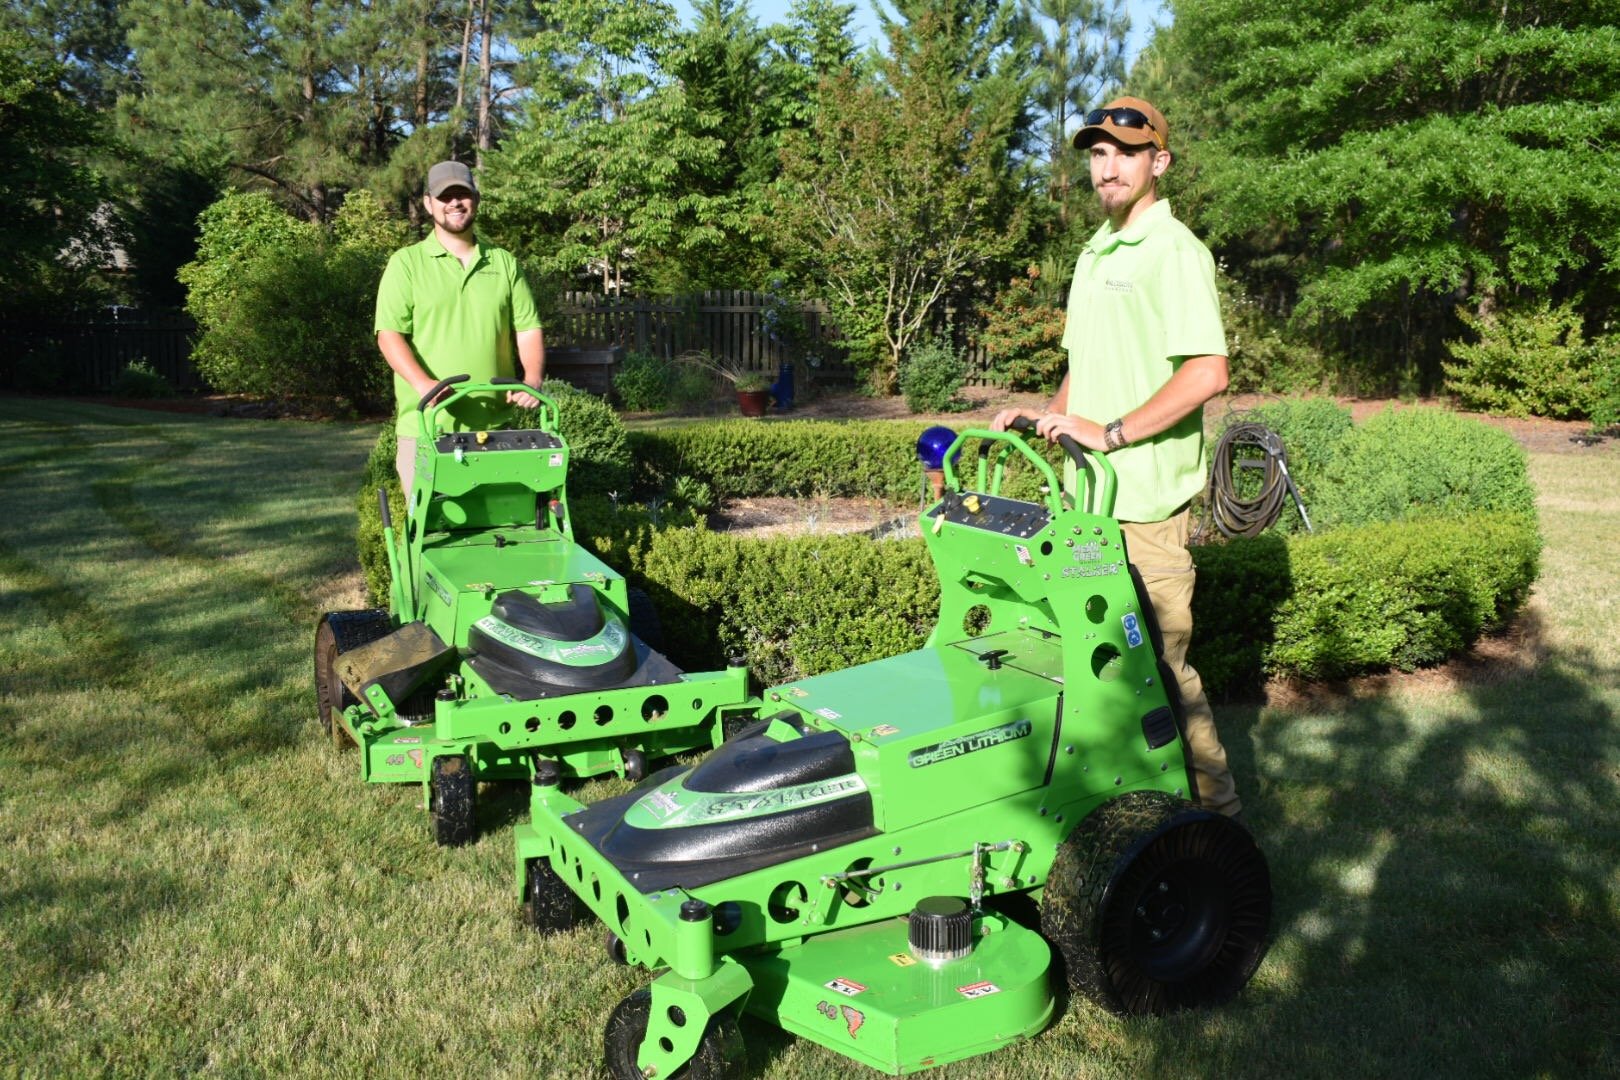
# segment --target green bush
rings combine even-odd
[[[651,354],[640,352],[628,352],[613,379],[614,391],[621,406],[628,411],[656,411],[668,407],[671,397],[671,384],[675,373],[668,362]]]
[[[1312,515],[1319,528],[1370,523],[1405,521],[1434,516],[1458,516],[1482,510],[1534,517],[1534,491],[1529,480],[1525,453],[1509,434],[1474,418],[1435,408],[1388,409],[1368,419],[1348,433],[1323,474]]]
[[[1273,315],[1238,282],[1224,271],[1217,274],[1217,286],[1226,336],[1229,365],[1229,391],[1235,393],[1298,393],[1319,389],[1330,380],[1330,364],[1318,348],[1301,337],[1285,320]]]
[[[926,426],[919,421],[783,421],[764,424],[752,421],[732,420],[670,429],[637,430],[630,433],[630,446],[637,466],[637,492],[673,492],[676,480],[684,475],[707,485],[713,498],[826,496],[880,498],[901,503],[918,498],[922,481],[915,442]],[[1004,490],[1011,498],[1035,498],[1039,476],[1019,457],[1008,470]],[[1061,450],[1042,442],[1036,449],[1061,472]],[[959,467],[972,471],[976,444],[968,445]]]
[[[1522,515],[1488,515],[1346,529],[1327,536],[1265,537],[1194,550],[1200,581],[1195,597],[1195,639],[1191,656],[1212,696],[1222,697],[1249,690],[1269,673],[1328,679],[1394,667],[1406,670],[1440,661],[1509,619],[1521,606],[1536,575],[1540,545],[1534,522]],[[695,669],[711,668],[740,653],[765,683],[775,683],[919,648],[937,614],[937,581],[920,540],[879,542],[858,536],[746,539],[696,530],[653,528],[640,521],[635,529],[588,541],[600,556],[647,588],[658,604],[678,662]]]
[[[109,392],[113,396],[132,399],[166,399],[176,396],[176,391],[167,380],[144,361],[138,360],[127,364],[110,383]]]
[[[921,475],[914,444],[926,425],[913,421],[848,422],[724,420],[677,428],[630,432],[630,447],[636,462],[642,491],[670,490],[678,477],[687,476],[707,484],[715,498],[815,495],[909,499],[918,493]]]
[[[1064,307],[1044,301],[1036,284],[1040,276],[1039,268],[1031,267],[1024,276],[1015,278],[996,297],[984,313],[985,325],[979,340],[984,347],[993,372],[1008,389],[1053,393],[1067,371],[1068,355],[1061,345],[1065,316]]]
[[[1598,353],[1592,368],[1591,406],[1590,415],[1594,429],[1604,431],[1620,426],[1620,334],[1602,336],[1595,344]]]
[[[899,387],[912,413],[933,413],[958,411],[966,406],[957,396],[967,375],[966,359],[953,345],[947,334],[935,334],[909,347],[899,370]]]
[[[1392,667],[1407,671],[1438,662],[1470,645],[1485,631],[1503,624],[1522,605],[1537,575],[1541,543],[1533,517],[1504,513],[1367,526],[1288,541],[1289,596],[1276,608],[1272,641],[1266,651],[1265,669],[1314,679],[1333,678]]]
[[[676,660],[691,668],[713,668],[732,655],[744,655],[757,679],[774,684],[918,648],[931,630],[938,603],[937,581],[921,541],[878,542],[859,535],[745,539],[699,530],[664,530],[656,533],[635,573],[659,607],[668,641],[678,642]]]
[[[387,403],[392,387],[390,372],[377,351],[372,330],[377,286],[390,253],[404,242],[403,224],[391,221],[367,191],[349,193],[329,230],[294,219],[262,195],[233,193],[221,199],[203,213],[197,258],[179,272],[188,289],[187,306],[202,331],[193,354],[201,375],[217,390],[274,398],[319,401],[375,409]]]
[[[1517,417],[1540,416],[1562,418],[1591,416],[1595,404],[1594,369],[1600,365],[1601,346],[1586,341],[1582,328],[1582,316],[1572,300],[1556,307],[1546,300],[1527,310],[1501,310],[1487,320],[1465,309],[1458,309],[1459,317],[1477,338],[1471,342],[1456,340],[1445,343],[1454,360],[1442,363],[1446,386],[1464,407]]]
[[[1273,531],[1255,538],[1194,547],[1190,549],[1198,572],[1193,599],[1193,636],[1189,648],[1189,661],[1199,673],[1208,694],[1217,699],[1234,696],[1258,686],[1265,677],[1277,610],[1292,593],[1292,581],[1289,571],[1290,541]]]

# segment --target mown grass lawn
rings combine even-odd
[[[509,828],[525,811],[514,793],[487,792],[477,845],[452,852],[433,847],[415,789],[361,787],[353,756],[339,756],[317,732],[309,670],[313,620],[322,609],[354,605],[353,484],[375,428],[186,418],[74,403],[0,400],[0,802],[0,1074],[262,1074],[585,1077],[599,1071],[601,1027],[611,1006],[646,976],[607,964],[597,928],[542,941],[518,925]],[[1533,457],[1549,547],[1519,648],[1457,680],[1431,676],[1375,682],[1283,707],[1226,707],[1219,717],[1277,886],[1276,944],[1253,985],[1228,1009],[1155,1021],[1121,1021],[1079,1006],[1033,1042],[939,1072],[954,1077],[1610,1076],[1620,1074],[1620,622],[1620,452],[1611,444],[1585,453]],[[755,1077],[820,1077],[864,1072],[808,1043],[746,1025]]]

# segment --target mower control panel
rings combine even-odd
[[[500,431],[458,432],[439,436],[435,443],[437,451],[443,454],[485,452],[519,450],[542,450],[557,449],[561,447],[561,441],[548,432],[537,430],[504,430]]]
[[[929,516],[952,523],[1011,537],[1027,539],[1046,527],[1050,521],[1050,512],[1038,504],[972,492],[950,492],[945,495],[941,502],[927,512]]]

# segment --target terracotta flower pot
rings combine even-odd
[[[738,406],[743,416],[748,417],[761,417],[765,415],[769,407],[770,395],[768,390],[737,390],[736,397]]]

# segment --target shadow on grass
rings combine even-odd
[[[7,669],[25,695],[2,718],[7,730],[27,723],[30,736],[18,748],[19,759],[88,785],[111,779],[122,791],[102,812],[109,821],[136,812],[193,776],[221,771],[288,748],[313,719],[313,693],[303,672],[315,615],[311,588],[353,561],[352,518],[345,490],[365,448],[347,429],[313,425],[250,426],[47,402],[25,417],[16,408],[0,409],[0,422],[27,445],[49,447],[49,453],[10,459],[0,472],[13,497],[13,515],[0,524],[0,571],[8,580],[0,608],[16,625],[37,626],[41,647],[21,650]],[[244,520],[285,551],[270,559],[235,527]],[[75,706],[57,710],[53,699],[70,699]]]
[[[1285,712],[1223,712],[1223,731],[1240,782],[1261,773],[1271,781],[1248,800],[1248,813],[1273,869],[1277,910],[1270,966],[1222,1023],[1221,1060],[1274,1065],[1275,1075],[1342,1075],[1349,1061],[1358,1075],[1395,1076],[1426,1069],[1452,1075],[1610,1075],[1620,1064],[1620,976],[1616,968],[1620,923],[1614,895],[1614,853],[1620,849],[1620,736],[1612,709],[1617,675],[1583,652],[1538,657],[1533,614],[1518,624],[1529,644],[1523,652],[1465,670],[1456,686],[1396,695],[1393,679],[1325,693]],[[1163,1045],[1154,1038],[1145,1048],[1165,1072],[1183,1063],[1158,1057]]]
[[[0,908],[18,915],[7,919],[9,964],[5,981],[8,988],[0,998],[12,1011],[25,1006],[20,994],[32,1000],[55,991],[64,992],[74,984],[116,967],[127,943],[144,917],[172,906],[180,889],[172,876],[121,866],[99,876],[48,865],[36,866],[26,879],[13,879],[0,889]]]

